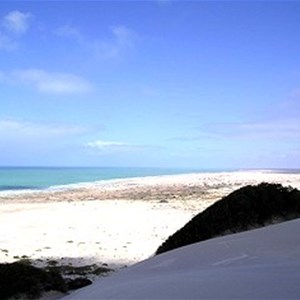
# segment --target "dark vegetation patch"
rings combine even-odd
[[[49,266],[45,269],[49,270],[53,270],[60,273],[61,274],[65,277],[70,275],[74,275],[78,276],[78,275],[82,276],[89,275],[95,275],[99,276],[104,275],[112,271],[113,270],[107,267],[99,267],[99,266],[95,264],[91,265],[81,266],[76,267],[71,265],[51,265],[53,266]]]
[[[45,291],[56,290],[54,291],[67,292],[67,287],[65,281],[59,273],[52,270],[45,271],[45,270],[35,267],[27,263],[21,261],[8,264],[0,264],[0,299],[7,299],[11,297],[20,297],[24,295],[29,298],[37,298]]]
[[[246,186],[235,191],[215,203],[204,211],[197,215],[182,228],[170,237],[160,246],[156,252],[158,254],[191,244],[219,236],[240,232],[265,226],[269,224],[277,223],[293,219],[300,217],[300,191],[291,187],[284,187],[279,184],[262,183],[256,186]]]
[[[51,291],[65,292],[83,287],[91,284],[93,282],[88,278],[89,275],[102,276],[113,270],[106,267],[100,267],[97,265],[91,265],[76,267],[69,265],[57,265],[57,261],[49,261],[48,267],[42,268],[38,268],[32,265],[30,260],[27,259],[12,263],[0,264],[0,299],[8,299],[12,297],[23,299],[25,297],[29,299],[35,299],[40,297],[44,292]]]
[[[82,277],[77,277],[79,278],[71,279],[66,279],[66,285],[67,283],[68,290],[73,290],[81,288],[91,284],[92,282],[92,281],[86,278]]]

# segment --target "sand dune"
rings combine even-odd
[[[89,286],[75,292],[63,299],[299,299],[300,291],[299,281],[300,273],[299,249],[300,245],[299,233],[300,225],[300,219],[258,229],[205,241],[177,249],[154,257],[119,272],[107,278],[100,280]]]

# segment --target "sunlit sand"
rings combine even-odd
[[[252,172],[234,172],[230,173],[206,173],[149,177],[106,181],[49,191],[18,194],[8,194],[2,193],[0,197],[0,229],[1,233],[0,242],[0,262],[9,262],[24,258],[30,258],[37,264],[44,264],[48,261],[56,261],[62,264],[84,265],[91,264],[106,264],[110,267],[116,268],[135,263],[153,255],[159,245],[170,235],[180,228],[195,215],[222,197],[241,186],[263,182],[276,182],[300,189],[300,174],[296,174]]]

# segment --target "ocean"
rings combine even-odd
[[[40,190],[62,186],[93,182],[105,180],[126,178],[176,174],[196,172],[195,170],[189,169],[153,168],[141,168],[97,167],[28,167],[0,167],[0,192],[9,191],[17,191]]]
[[[193,173],[197,172],[197,173],[238,171],[233,169],[202,169],[180,168],[147,168],[125,167],[0,167],[0,193],[7,192],[28,191],[41,190],[64,187],[68,185],[77,185],[75,184],[90,183],[106,180],[139,177]],[[298,174],[300,173],[300,169],[265,169],[259,171],[268,172]],[[260,169],[252,169],[254,172]]]

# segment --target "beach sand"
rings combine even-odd
[[[35,265],[45,265],[49,261],[55,260],[60,264],[71,264],[76,267],[95,263],[99,265],[106,264],[112,268],[119,268],[136,263],[153,255],[159,245],[170,235],[179,229],[194,216],[224,196],[241,187],[250,184],[257,184],[261,182],[274,182],[300,189],[300,174],[296,174],[261,172],[231,172],[227,173],[206,173],[149,177],[105,181],[62,189],[39,192],[9,194],[1,193],[0,198],[0,262],[10,262],[27,257],[35,261]]]

